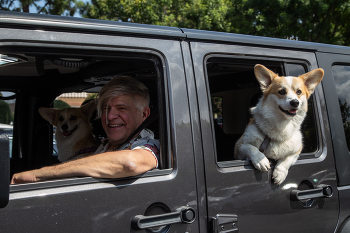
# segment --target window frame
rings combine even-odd
[[[136,176],[112,179],[100,179],[89,177],[75,177],[64,179],[49,180],[40,182],[10,185],[10,193],[61,187],[88,184],[101,183],[121,182],[141,178],[165,176],[170,175],[174,169],[172,154],[173,148],[170,129],[171,129],[170,124],[171,119],[170,116],[168,91],[169,87],[168,80],[168,70],[166,58],[158,51],[148,49],[116,48],[104,48],[90,49],[90,54],[85,49],[78,48],[74,49],[68,48],[66,51],[71,51],[70,55],[79,55],[79,51],[82,54],[89,54],[86,56],[95,56],[101,58],[109,58],[126,57],[132,59],[144,59],[153,60],[157,73],[157,80],[158,100],[157,107],[160,109],[159,114],[159,123],[161,126],[159,137],[161,141],[161,158],[166,158],[166,162],[163,164],[167,168],[161,169],[155,169]],[[37,48],[38,53],[45,51],[48,54],[56,54],[54,51],[58,48],[46,46]],[[10,53],[5,46],[0,48],[1,51],[7,51],[3,53]],[[28,46],[24,46],[21,51],[25,51],[26,48],[31,48]],[[53,142],[53,137],[51,137],[51,145]],[[113,52],[113,55],[105,55]],[[15,53],[19,53],[16,48]],[[14,116],[16,114],[17,106]],[[163,144],[165,146],[165,152]],[[22,157],[17,159],[23,159]]]

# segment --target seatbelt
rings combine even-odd
[[[127,142],[134,138],[135,136],[136,135],[152,123],[156,120],[158,119],[158,108],[156,107],[153,109],[152,109],[150,114],[142,123],[129,137],[125,142]]]

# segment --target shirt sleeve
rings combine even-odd
[[[157,169],[159,164],[158,162],[160,158],[160,152],[159,147],[160,149],[160,144],[159,140],[153,139],[141,139],[139,140],[138,140],[132,144],[130,149],[132,150],[137,149],[144,149],[150,151],[153,155],[156,160],[156,167]]]

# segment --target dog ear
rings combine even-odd
[[[260,84],[262,91],[264,91],[269,87],[272,82],[272,81],[277,74],[268,69],[265,66],[258,64],[254,66],[254,72],[257,79]]]
[[[94,99],[90,101],[82,106],[81,106],[80,110],[81,108],[81,110],[84,115],[91,116],[92,114],[96,109],[96,103]]]
[[[39,111],[40,115],[51,124],[55,126],[56,126],[56,115],[57,109],[49,108],[40,107],[38,111]]]
[[[319,68],[314,70],[313,70],[303,75],[299,76],[301,78],[304,80],[304,83],[307,88],[309,92],[309,96],[311,95],[316,87],[321,81],[323,79],[324,73],[323,69]]]

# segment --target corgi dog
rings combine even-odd
[[[92,154],[98,147],[95,141],[95,137],[92,133],[92,128],[89,119],[91,115],[94,111],[96,107],[95,101],[91,101],[79,108],[66,108],[61,110],[52,108],[39,108],[39,112],[41,116],[51,124],[56,127],[56,132],[55,136],[57,144],[58,154],[58,161],[63,162],[74,158],[83,157]]]
[[[253,117],[250,121],[241,138],[237,141],[234,152],[235,159],[249,159],[257,170],[267,171],[271,168],[268,158],[278,161],[272,173],[272,178],[275,184],[280,185],[285,179],[288,173],[288,169],[296,162],[303,146],[302,142],[301,125],[306,115],[308,106],[307,101],[316,87],[322,80],[324,73],[323,69],[319,68],[297,77],[288,76],[284,77],[276,74],[262,65],[257,64],[254,68],[254,72],[263,94],[256,106],[250,109]]]

